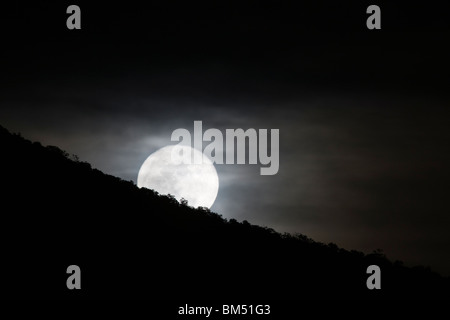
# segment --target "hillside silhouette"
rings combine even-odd
[[[205,208],[194,209],[170,196],[163,196],[152,190],[138,188],[133,183],[105,174],[54,146],[43,147],[39,142],[31,142],[0,127],[1,169],[1,203],[2,283],[0,290],[2,297],[53,298],[141,298],[164,299],[262,299],[347,298],[369,299],[390,298],[449,298],[449,280],[423,267],[405,267],[399,262],[390,262],[380,251],[369,254],[341,249],[335,245],[316,242],[304,235],[280,234],[269,228],[253,225],[245,221],[227,220]],[[366,268],[373,263],[381,267],[381,290],[368,290],[366,286]],[[81,266],[81,290],[66,289],[67,267],[73,264]]]

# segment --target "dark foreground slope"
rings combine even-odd
[[[104,174],[85,163],[71,160],[64,152],[55,147],[44,147],[37,143],[32,143],[0,127],[1,213],[1,245],[2,251],[0,292],[3,297],[102,298],[209,299],[264,298],[290,299],[307,298],[449,298],[449,281],[423,268],[408,268],[390,262],[380,255],[368,255],[314,242],[306,237],[281,235],[270,229],[225,219],[207,210],[194,209],[181,205],[172,198],[158,195],[151,190],[139,189],[132,183]],[[366,268],[372,264],[380,265],[382,272],[382,290],[371,290],[366,289]],[[66,268],[74,264],[81,267],[81,290],[68,290],[66,286]]]

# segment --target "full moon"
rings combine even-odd
[[[176,146],[166,146],[153,153],[145,160],[140,169],[138,175],[137,184],[139,188],[143,187],[154,190],[163,195],[171,194],[179,201],[183,198],[187,200],[189,205],[195,207],[205,207],[210,208],[213,204],[218,194],[219,182],[217,172],[211,160],[201,152],[188,146],[177,146],[177,148],[182,148],[182,152],[191,152],[193,156],[196,156],[202,159],[201,164],[179,164],[172,161],[172,152]]]

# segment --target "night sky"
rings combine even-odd
[[[425,2],[419,5],[410,2],[364,1],[316,2],[310,5],[278,1],[265,5],[256,2],[158,2],[144,6],[127,1],[121,4],[54,1],[30,5],[19,4],[1,8],[0,125],[29,139],[62,148],[106,173],[136,182],[138,170],[149,154],[169,144],[172,131],[178,128],[193,130],[194,120],[202,120],[204,129],[280,129],[280,169],[276,176],[260,176],[260,165],[216,165],[220,181],[219,193],[212,210],[229,219],[245,220],[283,232],[302,233],[315,240],[367,252],[381,248],[390,259],[429,266],[445,275],[450,275],[450,203],[449,199],[450,157],[450,20],[441,4]],[[67,30],[65,9],[72,3],[81,6],[82,30]],[[382,12],[382,30],[366,29],[366,7],[378,3]]]

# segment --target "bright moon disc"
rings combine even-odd
[[[177,145],[176,148],[182,148],[182,152],[192,152],[192,155],[197,157],[202,160],[201,164],[186,164],[182,163],[178,164],[172,161],[172,152],[176,146],[167,146],[160,149],[150,155],[144,162],[139,170],[137,184],[139,188],[143,187],[154,190],[161,194],[171,194],[179,201],[183,198],[187,200],[189,205],[195,207],[200,206],[210,208],[213,204],[217,196],[219,185],[219,179],[215,168],[211,160],[201,152],[188,146],[181,146]]]

